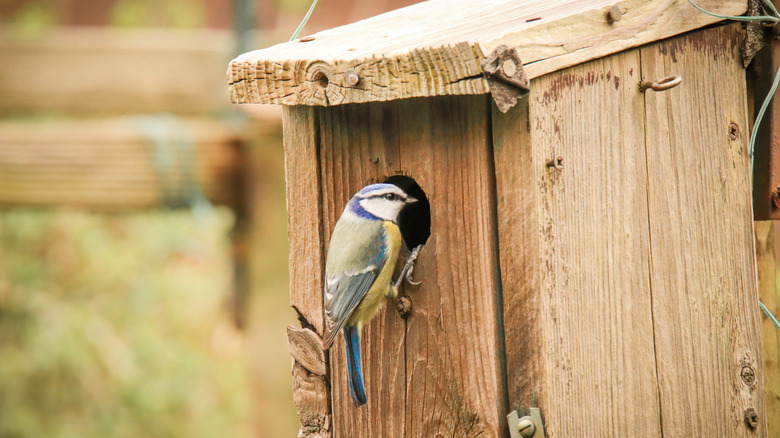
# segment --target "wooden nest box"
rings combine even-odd
[[[232,102],[283,104],[290,248],[290,295],[303,327],[323,333],[323,266],[330,234],[348,199],[364,185],[401,173],[416,179],[431,201],[432,233],[413,274],[422,285],[404,287],[413,307],[404,320],[391,303],[362,331],[368,405],[356,409],[348,394],[342,342],[323,354],[304,330],[290,328],[295,398],[302,424],[300,437],[380,437],[501,436],[568,437],[767,437],[748,152],[749,127],[745,72],[740,52],[742,28],[698,11],[685,0],[431,1],[237,57],[227,72]],[[703,9],[723,15],[742,15],[747,9],[745,0],[696,0]],[[513,411],[536,431],[518,431],[517,421],[506,418]]]

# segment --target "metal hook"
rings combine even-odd
[[[639,88],[641,92],[645,92],[647,89],[651,89],[654,91],[664,91],[675,87],[682,82],[682,78],[678,75],[670,75],[658,80],[650,82],[651,81],[644,81],[640,83]]]

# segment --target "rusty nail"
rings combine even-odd
[[[744,416],[745,414],[745,421],[748,426],[752,429],[756,429],[758,426],[758,415],[756,411],[753,407],[750,407],[745,410]]]
[[[739,136],[739,127],[736,123],[732,122],[731,122],[729,126],[729,136],[730,140],[736,140]]]
[[[307,42],[314,41],[315,39],[315,37],[311,36],[307,36],[299,39],[300,42]]]
[[[541,17],[535,17],[527,19],[526,18],[526,23],[536,21],[541,20]]]
[[[740,375],[742,379],[745,384],[752,387],[755,382],[755,371],[751,366],[747,365],[742,368]]]
[[[411,312],[412,303],[411,299],[407,296],[400,296],[396,302],[396,309],[398,313],[401,318],[405,319],[409,316],[410,310]]]
[[[351,69],[348,69],[344,74],[346,81],[346,82],[349,86],[353,86],[357,85],[359,81],[359,77],[355,70]]]
[[[780,208],[780,187],[776,187],[778,188],[775,188],[772,194],[772,199],[773,203],[776,208]]]
[[[563,170],[563,157],[560,155],[556,155],[554,158],[547,161],[546,164],[547,167],[552,167],[559,171]]]
[[[654,91],[664,91],[675,87],[682,82],[682,78],[678,75],[670,75],[656,81],[642,81],[639,86],[639,90],[644,93],[647,89],[651,89]]]
[[[622,18],[622,11],[618,6],[614,5],[609,8],[609,9],[607,13],[607,21],[609,24],[613,24],[613,23],[621,20]]]

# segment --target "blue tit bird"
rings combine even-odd
[[[405,206],[418,201],[396,185],[388,184],[372,184],[363,188],[351,198],[334,228],[327,253],[324,298],[326,329],[323,345],[325,349],[330,347],[339,331],[343,331],[346,350],[347,372],[350,394],[357,407],[367,402],[363,380],[360,344],[360,335],[363,325],[377,313],[386,298],[396,298],[398,289],[390,284],[403,238],[397,223],[399,214]]]

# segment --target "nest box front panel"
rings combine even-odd
[[[285,131],[302,144],[287,142],[288,194],[288,206],[299,218],[290,218],[291,248],[291,259],[291,300],[296,307],[304,308],[314,321],[321,321],[322,292],[321,280],[311,278],[322,273],[310,266],[323,258],[332,230],[350,196],[365,185],[401,172],[414,178],[424,190],[431,203],[431,235],[418,260],[413,277],[421,286],[406,286],[400,293],[408,295],[413,305],[406,319],[400,318],[391,301],[363,330],[363,358],[368,404],[356,411],[347,390],[344,349],[340,339],[330,350],[331,415],[323,412],[317,403],[320,386],[312,384],[309,418],[317,418],[315,426],[341,436],[499,436],[506,433],[505,404],[501,359],[503,349],[498,319],[500,302],[495,215],[495,189],[489,116],[491,103],[487,95],[430,98],[321,108],[292,107],[285,109]],[[321,252],[294,242],[296,231],[315,232],[322,247]],[[308,175],[301,183],[293,179]],[[307,282],[297,276],[310,276]]]

